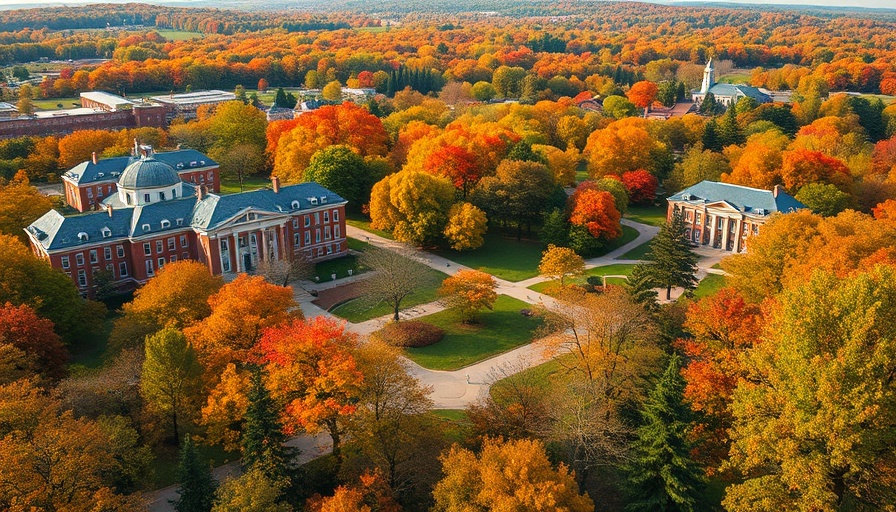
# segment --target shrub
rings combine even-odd
[[[444,330],[432,324],[420,321],[412,321],[394,322],[390,322],[378,331],[374,332],[371,336],[382,341],[396,346],[416,348],[428,346],[436,343],[442,339],[444,335]]]

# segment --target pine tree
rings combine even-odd
[[[690,447],[687,438],[691,410],[683,403],[685,382],[681,375],[679,358],[676,354],[671,359],[668,366],[660,380],[645,402],[642,414],[644,422],[636,431],[637,439],[633,446],[633,459],[625,468],[628,478],[628,496],[626,512],[673,512],[698,510],[698,497],[702,494],[704,484],[701,469],[689,456]]]
[[[641,305],[648,310],[652,310],[656,308],[658,295],[655,289],[655,284],[649,266],[644,264],[638,264],[632,269],[631,273],[626,281],[626,288],[633,301]]]
[[[720,151],[722,148],[721,141],[718,134],[717,124],[715,119],[710,119],[705,126],[702,141],[704,148],[711,151]]]
[[[684,221],[679,213],[675,212],[671,220],[662,227],[657,235],[650,243],[652,264],[649,265],[649,273],[655,284],[666,288],[666,300],[670,300],[672,287],[679,286],[689,289],[695,288],[697,281],[695,274],[697,269],[698,255],[694,253],[687,238]]]
[[[737,121],[736,114],[736,107],[730,106],[727,110],[721,121],[718,125],[719,144],[722,148],[731,145],[739,145],[745,143],[745,137]]]
[[[186,436],[182,445],[181,456],[178,472],[178,476],[181,486],[178,492],[179,498],[171,502],[177,512],[209,512],[213,506],[214,496],[216,486],[208,464],[201,458],[197,449],[190,437]]]
[[[274,102],[274,106],[280,107],[285,109],[287,105],[287,100],[286,95],[284,89],[281,87],[277,89]]]
[[[700,113],[704,115],[715,115],[718,110],[718,105],[715,98],[712,92],[706,94],[699,108]]]
[[[245,426],[241,442],[243,468],[248,471],[254,467],[260,468],[271,481],[289,481],[292,465],[292,461],[297,454],[295,449],[283,445],[287,439],[283,432],[276,404],[263,383],[261,368],[254,368],[251,377],[251,387],[247,397],[249,402],[245,418]]]

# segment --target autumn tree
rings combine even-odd
[[[491,369],[487,377],[487,382],[491,383],[489,393],[481,397],[467,407],[465,411],[473,429],[473,434],[479,437],[499,437],[507,439],[535,438],[549,432],[550,391],[543,386],[544,381],[533,377],[532,372],[525,372],[526,367],[525,363],[515,362]]]
[[[570,224],[585,227],[592,237],[610,240],[617,238],[622,234],[620,222],[621,216],[615,205],[614,197],[607,192],[587,188],[577,192],[570,199],[572,206],[570,214]]]
[[[566,277],[573,277],[582,275],[585,270],[584,260],[570,248],[557,246],[549,244],[543,254],[538,269],[540,274],[556,279],[560,279],[560,285],[564,286]]]
[[[321,91],[321,95],[323,99],[332,102],[338,102],[342,100],[342,84],[338,81],[334,80],[326,84]]]
[[[454,203],[449,211],[447,224],[444,231],[444,235],[452,249],[459,251],[477,249],[484,244],[483,236],[487,229],[487,218],[483,211],[470,203]]]
[[[635,118],[617,121],[602,129],[594,131],[589,137],[584,153],[588,160],[589,176],[598,177],[608,174],[620,175],[626,172],[645,169],[656,175],[662,176],[666,171],[665,167],[669,162],[669,150],[664,144],[654,139],[646,129],[646,120]]]
[[[370,204],[371,226],[378,229],[391,230],[396,240],[411,243],[425,245],[434,245],[443,233],[454,196],[454,188],[446,179],[422,172],[410,171],[402,171],[386,177],[372,187]]]
[[[134,299],[123,306],[123,315],[115,321],[111,339],[117,346],[125,346],[142,342],[145,337],[169,326],[178,329],[184,329],[212,314],[208,299],[222,287],[224,281],[218,276],[212,276],[204,264],[191,260],[183,260],[167,264],[157,271],[156,275],[134,293]]]
[[[252,468],[243,474],[226,480],[215,492],[214,504],[210,512],[292,512],[293,508],[288,504],[279,501],[285,489],[285,483],[273,480],[260,469]]]
[[[446,145],[430,153],[424,162],[423,169],[427,172],[450,179],[456,188],[460,190],[465,200],[469,190],[481,177],[481,169],[477,166],[476,157],[469,151],[464,148],[453,145]]]
[[[380,303],[388,304],[393,312],[393,321],[400,321],[399,313],[402,301],[418,288],[429,272],[428,268],[414,259],[414,251],[409,248],[398,250],[369,247],[360,258],[360,263],[373,270],[373,274],[362,281],[364,296],[371,306]]]
[[[146,356],[141,377],[141,393],[145,400],[170,420],[174,438],[176,442],[180,441],[181,428],[185,419],[189,421],[195,409],[195,398],[201,387],[201,378],[202,370],[195,351],[181,332],[171,327],[162,330],[146,339],[145,351]]]
[[[820,152],[799,149],[783,153],[781,171],[781,177],[786,188],[791,191],[797,191],[806,185],[815,183],[820,184],[831,184],[843,191],[849,191],[852,181],[849,169],[841,160],[827,156]]]
[[[236,179],[240,187],[240,192],[244,192],[244,182],[247,177],[256,175],[264,168],[265,162],[263,147],[254,144],[242,143],[215,152],[215,157],[219,165],[221,176],[230,179]]]
[[[650,257],[652,262],[648,268],[653,281],[659,286],[666,288],[666,300],[670,300],[672,287],[682,287],[686,289],[696,288],[697,280],[696,276],[698,256],[690,247],[690,243],[685,234],[685,225],[680,213],[676,212],[670,221],[663,225],[657,235],[650,243]]]
[[[810,183],[800,188],[794,197],[799,201],[808,207],[814,212],[826,217],[834,216],[853,206],[854,202],[853,198],[847,193],[842,191],[836,186],[832,184],[814,183]]]
[[[495,175],[483,178],[475,190],[471,202],[483,210],[491,220],[514,224],[517,229],[517,239],[521,238],[523,226],[529,228],[541,215],[548,205],[548,201],[556,188],[551,171],[543,164],[535,162],[505,160],[498,167]]]
[[[347,427],[346,421],[356,411],[360,385],[363,378],[351,353],[357,346],[357,338],[334,321],[323,317],[317,317],[308,321],[296,320],[266,329],[258,345],[258,350],[268,373],[268,381],[274,398],[285,402],[286,406],[282,419],[287,433],[305,431],[312,434],[325,430],[332,438],[334,455],[341,461],[341,443]]]
[[[439,290],[439,295],[448,308],[457,311],[463,323],[472,323],[477,312],[484,308],[491,310],[498,297],[496,291],[497,283],[491,275],[477,270],[460,270],[455,274],[445,279]]]
[[[58,145],[59,155],[59,164],[61,168],[66,169],[71,168],[80,163],[91,159],[91,153],[96,152],[99,156],[106,149],[114,145],[116,141],[115,133],[104,130],[79,130],[61,138]]]
[[[315,496],[308,500],[305,505],[308,512],[400,512],[403,508],[392,498],[390,490],[378,471],[361,475],[357,484],[349,486],[340,486],[336,488],[333,495],[327,497]]]
[[[535,512],[563,510],[584,512],[594,510],[594,504],[588,496],[579,494],[578,486],[566,466],[561,463],[557,469],[552,468],[541,442],[534,440],[521,440],[502,442],[498,440],[487,440],[478,456],[469,450],[455,446],[447,453],[441,457],[444,477],[434,488],[435,506],[433,510],[441,512],[455,512],[474,510],[522,509]]]
[[[654,82],[648,81],[635,82],[626,93],[626,97],[637,107],[641,109],[645,109],[651,106],[656,99],[659,91],[657,86]]]
[[[181,446],[180,459],[178,470],[178,479],[180,486],[177,492],[179,497],[171,502],[176,512],[210,512],[212,508],[216,486],[208,463],[200,454],[194,442],[190,437],[186,436]]]
[[[24,242],[28,242],[24,228],[29,225],[51,209],[52,203],[48,197],[40,193],[35,187],[31,186],[25,173],[19,171],[13,180],[5,185],[0,185],[0,233],[17,237]]]
[[[54,331],[54,326],[52,322],[38,316],[32,308],[26,305],[15,306],[8,302],[0,308],[0,344],[11,346],[34,359],[34,365],[29,365],[32,369],[53,379],[58,379],[64,376],[66,372],[66,366],[69,356],[60,338]]]
[[[894,410],[891,354],[893,349],[894,292],[894,272],[891,266],[879,266],[845,281],[825,272],[816,272],[808,282],[783,291],[769,312],[764,340],[748,353],[745,363],[750,369],[751,381],[741,381],[734,392],[731,466],[746,475],[744,482],[730,485],[723,503],[729,510],[750,510],[758,503],[771,508],[830,510],[856,507],[885,508],[896,501],[894,478]]]
[[[105,311],[101,305],[83,300],[69,277],[40,260],[16,237],[0,234],[0,304],[29,305],[37,315],[53,322],[55,330],[64,340],[70,343],[75,342],[79,337],[102,323],[101,319]]]
[[[657,194],[658,182],[657,178],[645,170],[641,169],[622,173],[621,180],[629,196],[631,202],[637,204],[651,204],[655,199]]]
[[[698,143],[687,150],[682,160],[676,164],[665,184],[666,189],[672,191],[682,190],[705,180],[714,181],[719,181],[723,174],[730,173],[731,169],[726,158],[722,154],[704,148],[703,143]]]

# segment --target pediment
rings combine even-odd
[[[732,213],[741,213],[739,209],[727,201],[723,200],[705,204],[705,208],[708,210],[712,210],[717,212]]]
[[[281,221],[285,216],[284,214],[250,208],[248,208],[221,222],[216,224],[215,228],[222,228],[272,220]]]

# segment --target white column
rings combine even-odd
[[[235,263],[234,267],[236,272],[237,273],[241,272],[241,251],[237,234],[233,233],[232,235],[233,239],[233,253],[235,256]]]
[[[735,253],[739,252],[739,248],[741,240],[741,219],[734,219],[735,226],[734,233],[734,243],[731,252]]]
[[[714,246],[716,233],[716,226],[717,220],[715,216],[711,216],[711,222],[708,221],[706,225],[710,226],[710,237],[709,244],[712,248]]]
[[[722,247],[721,245],[722,251],[727,250],[727,246],[729,238],[729,225],[730,219],[726,216],[723,221],[723,232]]]

